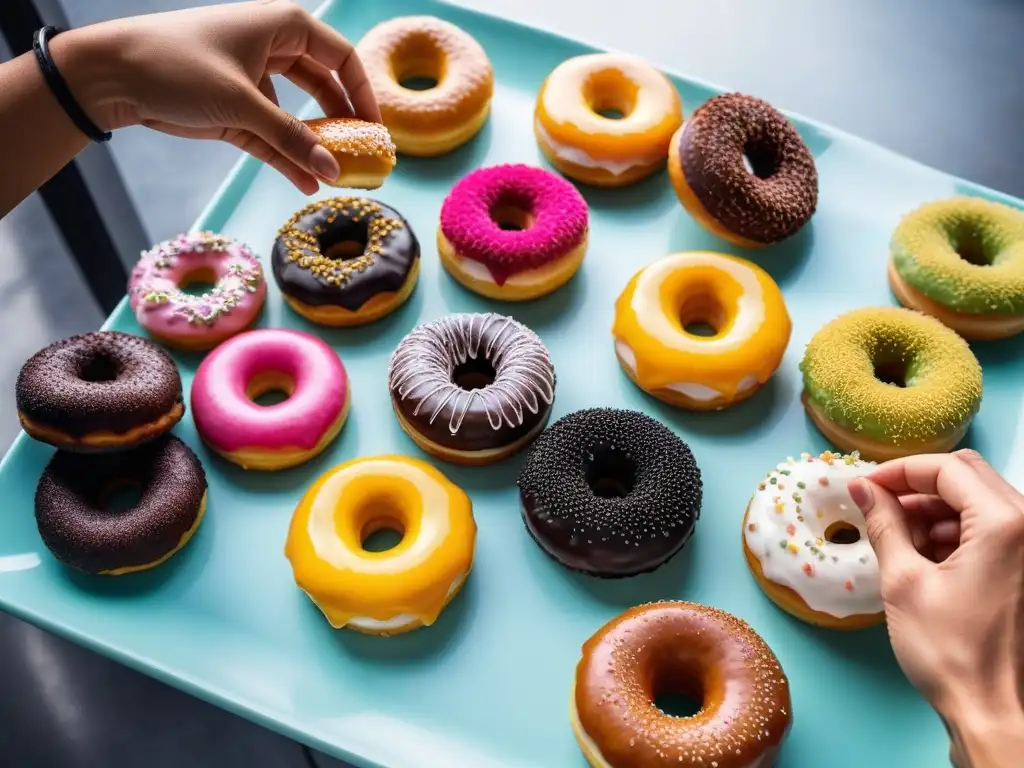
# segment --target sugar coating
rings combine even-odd
[[[386,127],[382,124],[351,118],[326,118],[310,120],[305,123],[317,134],[322,145],[335,155],[346,155],[356,157],[376,157],[394,167],[396,160],[396,148]]]
[[[742,236],[761,243],[774,243],[795,234],[811,217],[816,209],[818,194],[818,176],[812,155],[797,130],[779,111],[763,100],[737,93],[716,96],[697,109],[684,128],[680,156],[686,179],[708,212],[729,229]],[[760,178],[747,171],[743,163],[744,152],[765,159],[775,170],[768,178]]]
[[[904,217],[893,234],[890,246],[896,271],[910,285],[933,300],[956,311],[975,314],[1015,315],[1024,313],[1024,212],[1006,205],[977,198],[956,197],[924,205]],[[972,248],[986,263],[976,264],[962,258],[957,249]]]
[[[894,444],[930,440],[949,433],[975,416],[982,398],[982,368],[965,340],[933,318],[909,309],[887,307],[857,309],[839,317],[824,326],[809,342],[800,366],[807,393],[832,422]],[[876,365],[892,364],[906,369],[906,387],[899,387],[876,378]]]
[[[779,661],[767,644],[745,621],[716,608],[683,601],[665,601],[633,607],[607,624],[585,643],[576,676],[576,704],[582,726],[609,764],[618,768],[652,768],[656,766],[746,768],[779,746],[788,732],[792,719],[789,683]],[[657,708],[653,700],[659,690],[686,683],[704,689],[704,709],[692,717],[671,717]],[[716,709],[709,706],[709,689],[721,690],[722,701]]]
[[[588,209],[584,198],[572,184],[559,176],[543,169],[520,164],[511,164],[479,169],[467,175],[455,185],[443,203],[440,216],[440,229],[459,256],[477,261],[505,275],[539,267],[563,257],[582,243],[588,232]],[[492,210],[497,206],[511,206],[527,212],[532,223],[526,230],[503,230],[492,217]]]

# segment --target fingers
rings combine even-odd
[[[930,455],[917,455],[891,461],[881,465],[871,473],[870,478],[876,486],[882,486],[892,493],[902,495],[917,493],[937,496],[956,512],[963,512],[971,502],[995,501],[998,497],[972,466],[954,454],[935,454]]]
[[[298,165],[282,155],[264,140],[248,131],[230,131],[222,138],[230,143],[277,170],[296,186],[300,191],[306,194],[314,194],[319,188],[317,180],[308,172]]]
[[[984,459],[978,452],[970,449],[962,449],[953,454],[966,463],[988,484],[990,488],[1001,496],[1018,510],[1024,513],[1024,496],[1000,476]]]
[[[910,516],[932,522],[949,518],[959,518],[959,513],[937,496],[925,494],[908,494],[900,497],[900,504]]]
[[[307,52],[310,57],[331,71],[337,72],[340,80],[358,117],[375,122],[381,122],[381,115],[368,78],[362,64],[351,43],[327,24],[308,15],[308,31]]]
[[[276,91],[275,87],[269,75],[265,75],[258,84],[258,88],[261,93],[276,106],[280,106],[279,100]]]
[[[311,95],[318,102],[326,117],[353,117],[354,112],[342,86],[328,68],[307,56],[296,58],[290,68],[282,73],[285,77]]]
[[[865,515],[869,540],[877,556],[883,571],[900,571],[914,567],[921,561],[921,556],[916,548],[906,514],[896,496],[890,491],[867,478],[860,478],[851,482],[848,487],[851,497]]]
[[[950,545],[954,547],[958,545],[960,541],[961,530],[959,520],[944,520],[933,524],[928,532],[928,536],[931,542],[937,544]]]

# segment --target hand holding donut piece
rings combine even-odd
[[[396,164],[395,147],[386,128],[382,124],[349,118],[319,118],[303,122],[318,136],[320,142],[337,161],[340,171],[339,176],[328,181],[329,186],[356,188],[371,190],[380,187]]]

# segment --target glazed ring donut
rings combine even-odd
[[[722,254],[696,251],[675,253],[653,263],[636,273],[617,300],[613,332],[618,360],[632,381],[650,395],[676,406],[696,410],[720,409],[752,396],[773,374],[781,362],[790,338],[791,322],[780,288],[764,270],[749,261]],[[698,324],[710,326],[713,336],[699,335],[692,332]]]
[[[184,443],[172,435],[166,435],[145,445],[123,452],[86,455],[57,451],[38,482],[35,498],[35,514],[39,533],[44,543],[56,558],[70,567],[92,574],[120,575],[148,569],[161,564],[186,545],[199,526],[205,512],[207,484],[205,473],[197,457]],[[139,501],[129,509],[112,513],[106,511],[106,499],[112,490],[125,485],[138,487],[141,491]]]
[[[204,442],[220,455],[245,469],[278,470],[302,464],[325,450],[338,435],[346,420],[351,400],[348,378],[344,365],[330,346],[312,335],[283,329],[260,329],[236,336],[218,347],[203,360],[196,372],[191,389],[191,406],[196,428]],[[288,397],[282,402],[269,406],[258,405],[255,399],[271,391],[283,392]]]
[[[536,103],[534,129],[539,146],[549,161],[562,173],[581,182],[601,186],[620,186],[633,183],[663,168],[671,139],[683,120],[681,98],[666,76],[643,60],[620,54],[599,53],[578,56],[565,61],[555,68],[542,84]],[[604,116],[610,111],[619,112],[621,119]]]
[[[710,232],[738,246],[752,248],[776,243],[792,236],[808,222],[816,210],[818,194],[818,176],[812,155],[797,130],[781,113],[762,100],[739,94],[726,94],[712,98],[696,110],[672,139],[669,152],[669,175],[678,197],[691,216]]]
[[[417,327],[399,343],[389,362],[388,383],[392,404],[401,427],[422,449],[439,458],[461,464],[487,464],[508,457],[530,442],[546,425],[554,398],[556,376],[548,351],[537,335],[510,317],[489,313],[450,315]]]
[[[563,566],[598,577],[627,577],[654,570],[678,553],[693,533],[702,503],[701,473],[688,446],[664,425],[637,411],[598,408],[579,411],[561,418],[536,440],[517,480],[525,526],[540,548]]]
[[[285,552],[291,563],[295,581],[335,628],[347,627],[367,634],[392,635],[433,624],[467,579],[473,563],[476,529],[469,496],[428,463],[398,455],[355,459],[325,472],[309,489],[298,504],[290,525]],[[393,530],[403,538],[392,548],[382,552],[365,550],[367,537],[383,529]]]
[[[584,644],[577,668],[571,706],[571,723],[582,751],[593,768],[767,768],[775,764],[793,720],[789,684],[779,661],[765,642],[745,621],[715,608],[682,601],[655,603],[632,608],[606,624]],[[657,696],[669,693],[685,695],[703,705],[693,717],[669,716],[654,704]]]
[[[372,190],[380,187],[396,164],[396,148],[386,127],[380,124],[352,118],[319,118],[303,121],[316,135],[320,142],[338,162],[341,174],[329,184],[330,186]]]
[[[273,274],[287,304],[297,313],[315,323],[331,326],[350,326],[370,323],[394,311],[409,298],[417,282],[420,263],[420,247],[412,228],[398,212],[378,201],[356,197],[335,197],[309,204],[297,212],[280,228],[272,250]]]
[[[901,305],[932,315],[967,339],[994,339],[1007,337],[1024,331],[1024,212],[1006,205],[976,198],[958,197],[923,206],[903,219],[892,236],[889,281]]]
[[[841,455],[827,451],[816,458],[808,453],[777,465],[758,486],[747,507],[743,522],[745,558],[761,589],[782,609],[805,622],[831,629],[848,630],[867,628],[884,622],[878,559],[868,540],[865,519],[847,490],[849,481],[869,474],[878,465],[860,459],[857,455]]]
[[[184,415],[182,384],[177,367],[168,354],[148,339],[115,331],[96,331],[58,341],[33,355],[22,367],[16,382],[16,398],[19,420],[30,437],[65,450],[85,452],[119,450],[151,440],[169,431]]]
[[[825,437],[843,452],[858,452],[868,460],[885,461],[913,454],[948,452],[962,439],[982,400],[982,368],[965,340],[933,318],[911,310],[887,307],[854,310],[826,324],[810,341],[800,366],[804,384],[803,401],[809,416]]]
[[[383,22],[369,30],[356,46],[356,52],[364,65],[384,121],[400,153],[416,156],[435,156],[449,152],[464,144],[477,134],[487,120],[494,87],[493,69],[485,51],[475,39],[453,24],[431,16],[406,16]],[[426,90],[415,90],[402,85],[416,79],[425,79],[437,83]]]
[[[578,269],[586,252],[588,236],[588,209],[584,198],[571,183],[545,170],[524,165],[504,165],[475,170],[455,185],[442,205],[437,239],[438,253],[444,267],[462,285],[489,298],[509,300],[528,300],[550,293],[571,279]]]

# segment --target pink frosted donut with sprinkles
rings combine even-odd
[[[178,236],[157,244],[143,254],[130,275],[128,289],[129,303],[141,327],[155,340],[169,347],[186,351],[205,351],[234,335],[250,328],[257,319],[266,299],[267,289],[264,273],[258,258],[246,244],[222,235],[202,231]],[[195,283],[211,283],[214,287],[199,295],[185,292],[184,288]]]
[[[569,281],[579,268],[587,248],[589,219],[587,204],[578,190],[562,177],[540,168],[517,164],[482,168],[467,175],[455,185],[443,203],[437,237],[438,250],[441,262],[454,279],[470,290],[489,298],[514,301],[530,300],[547,294]]]

